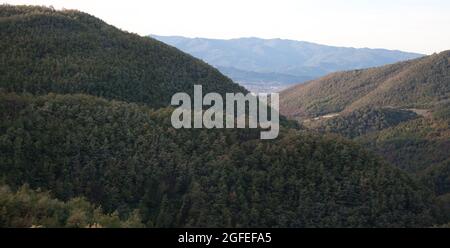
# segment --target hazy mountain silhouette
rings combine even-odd
[[[250,83],[258,83],[261,87],[291,84],[304,82],[333,72],[345,70],[366,68],[388,64],[423,56],[420,54],[380,49],[372,49],[364,48],[360,49],[328,46],[301,41],[277,39],[243,38],[226,40],[198,38],[189,38],[177,36],[164,36],[150,35],[155,38],[203,60],[217,68],[226,75],[246,86]]]

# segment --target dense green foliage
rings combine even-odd
[[[388,162],[418,178],[437,196],[436,206],[439,224],[444,224],[450,220],[450,181],[449,177],[450,145],[450,50],[439,54],[373,69],[335,73],[303,85],[296,86],[281,93],[281,112],[303,122],[308,127],[321,133],[335,133],[353,139],[382,157]]]
[[[378,109],[370,108],[362,108],[346,114],[314,123],[310,124],[311,127],[321,132],[328,132],[340,134],[349,138],[354,138],[363,135],[395,126],[402,122],[417,118],[417,116],[414,112],[389,108]]]
[[[377,153],[392,164],[418,177],[437,197],[436,205],[438,209],[439,221],[450,221],[450,115],[450,104],[440,104],[435,108],[425,113],[422,117],[415,117],[407,111],[400,111],[389,109],[389,115],[384,115],[380,110],[370,109],[363,111],[359,109],[347,114],[329,119],[319,120],[307,127],[323,132],[331,132],[353,138],[364,146]],[[390,123],[385,120],[392,114]],[[377,128],[382,126],[386,124],[386,128]]]
[[[440,106],[424,117],[419,116],[410,111],[389,109],[360,109],[333,118],[313,120],[304,123],[309,130],[315,130],[321,133],[332,133],[341,135],[350,138],[376,153],[380,155],[391,164],[408,172],[415,173],[421,173],[428,168],[440,165],[450,159],[450,119],[448,116],[448,107]]]
[[[387,160],[400,168],[410,172],[418,172],[432,165],[444,162],[450,158],[450,131],[449,122],[441,119],[430,117],[426,117],[402,123],[397,126],[383,130],[379,132],[358,138],[358,140],[370,148],[383,156]]]
[[[17,192],[13,192],[6,186],[0,186],[0,227],[142,227],[138,214],[136,211],[131,214],[129,219],[122,221],[116,212],[108,215],[103,214],[101,209],[94,206],[82,198],[74,198],[67,202],[60,201],[51,197],[49,193],[38,190],[32,190],[26,185],[19,188]]]
[[[441,195],[450,194],[450,159],[448,161],[432,166],[420,173],[422,178],[425,182],[437,195]]]
[[[221,93],[232,92],[243,92],[247,91],[203,62],[174,48],[153,39],[123,32],[90,15],[71,10],[57,11],[48,8],[2,5],[0,9],[0,83],[0,87],[9,91],[45,94],[49,92],[68,93],[86,93],[111,99],[124,100],[131,102],[145,103],[153,107],[163,107],[168,105],[173,94],[177,92],[192,92],[194,84],[203,84],[204,91]]]
[[[432,168],[436,170],[450,160],[450,105],[448,101],[450,97],[450,51],[446,51],[439,54],[377,68],[335,73],[309,83],[289,89],[282,93],[281,112],[303,121],[311,128],[322,133],[335,133],[354,139],[383,157],[387,161],[408,172],[423,174],[425,169]],[[440,169],[435,175],[443,172],[442,177],[447,175]],[[418,115],[411,113],[415,111]],[[319,116],[320,118],[309,118]],[[437,194],[441,194],[438,189]]]
[[[293,87],[282,92],[280,98],[281,113],[287,116],[301,119],[345,111],[349,112],[362,107],[374,107],[379,108],[384,107],[407,108],[431,108],[440,102],[450,99],[450,75],[450,50],[441,53],[409,61],[381,67],[354,71],[334,73],[306,84]]]
[[[230,92],[245,91],[208,65],[159,42],[120,31],[91,16],[75,11],[55,11],[49,8],[1,6],[0,11],[0,118],[0,178],[2,183],[10,186],[16,194],[3,187],[0,196],[3,226],[97,226],[139,226],[141,222],[148,227],[412,227],[433,225],[437,209],[433,193],[405,173],[386,164],[353,142],[335,136],[321,135],[290,129],[291,123],[285,120],[279,139],[267,141],[259,140],[259,129],[174,129],[170,123],[171,108],[165,108],[172,94],[178,91],[191,91],[193,84],[203,83],[205,91]],[[26,184],[35,191],[20,187]],[[92,204],[105,210],[105,214]],[[42,193],[39,188],[51,193]]]
[[[450,105],[442,104],[423,116],[419,116],[410,111],[390,109],[378,109],[368,108],[358,109],[352,112],[328,119],[322,119],[309,123],[308,127],[323,133],[335,133],[349,138],[353,138],[364,146],[378,153],[392,164],[408,172],[420,172],[429,167],[440,164],[450,159],[450,117],[449,113]]]
[[[429,187],[437,195],[436,204],[438,211],[437,210],[438,215],[436,219],[438,220],[439,224],[441,223],[450,221],[450,159],[447,161],[433,165],[422,171],[417,175],[422,179],[423,183]]]
[[[51,189],[55,196],[64,200],[83,195],[96,204],[101,204],[106,211],[118,210],[124,216],[138,207],[147,226],[217,226],[272,227],[377,226],[422,226],[431,224],[430,214],[431,202],[430,195],[404,174],[383,164],[354,144],[331,137],[323,137],[285,129],[278,140],[268,142],[259,140],[258,132],[246,129],[238,130],[174,130],[169,123],[170,111],[166,109],[154,112],[145,107],[119,102],[111,102],[89,96],[51,95],[40,97],[3,94],[0,101],[2,120],[0,127],[1,173],[9,185],[16,186],[28,183],[34,188]]]

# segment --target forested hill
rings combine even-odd
[[[55,11],[49,8],[1,6],[0,23],[0,166],[0,227],[29,226],[97,226],[198,227],[420,227],[448,223],[450,219],[438,218],[434,194],[422,184],[403,172],[382,161],[353,142],[334,136],[314,134],[282,126],[277,140],[259,140],[259,129],[175,129],[170,125],[171,108],[157,108],[166,105],[174,92],[191,90],[193,85],[200,81],[206,89],[221,92],[246,91],[204,63],[159,42],[123,32],[89,15],[74,11]],[[39,188],[50,193],[41,194]]]
[[[107,98],[148,104],[153,107],[167,106],[173,93],[181,91],[192,92],[194,84],[203,84],[204,91],[225,92],[245,92],[246,90],[233,82],[212,67],[197,59],[159,41],[122,31],[90,15],[81,12],[70,10],[57,11],[49,8],[21,6],[0,5],[0,87],[10,91],[44,94],[49,92],[68,93],[85,93]]]
[[[69,200],[75,197],[83,196],[93,203],[100,205],[109,213],[117,210],[122,217],[128,219],[133,212],[138,211],[144,224],[149,227],[404,227],[429,226],[433,224],[433,196],[404,173],[382,162],[353,143],[334,137],[322,136],[283,129],[278,140],[266,141],[259,140],[259,132],[248,129],[213,130],[201,129],[176,130],[170,126],[170,109],[152,110],[147,107],[122,102],[110,101],[86,95],[57,95],[37,96],[0,93],[0,174],[7,184],[15,188],[27,183],[32,187],[50,190],[57,199]],[[13,215],[12,219],[16,218],[12,207],[4,216]]]
[[[384,107],[407,108],[431,108],[440,102],[448,100],[450,96],[450,50],[441,53],[413,60],[376,68],[335,73],[302,85],[295,86],[282,92],[280,106],[282,113],[291,117],[304,118],[319,116],[344,111],[348,112],[363,107]]]
[[[331,133],[341,135],[353,139],[364,147],[378,154],[391,164],[407,172],[426,183],[438,198],[438,204],[443,210],[440,219],[450,220],[450,124],[449,120],[450,112],[450,50],[432,56],[383,67],[365,70],[337,73],[293,88],[282,93],[281,98],[281,111],[302,122],[305,127],[323,134]]]

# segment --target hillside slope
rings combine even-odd
[[[320,132],[327,132],[339,134],[348,138],[353,138],[379,131],[396,126],[404,122],[418,118],[418,115],[413,112],[404,110],[399,110],[388,108],[362,108],[351,112],[331,118],[325,119],[313,120],[305,123],[306,126],[312,129],[318,130]]]
[[[27,183],[32,187],[51,190],[57,198],[64,200],[79,196],[83,196],[108,211],[118,210],[121,215],[126,215],[135,209],[139,209],[144,223],[150,227],[382,227],[431,226],[432,196],[416,182],[400,171],[385,164],[353,143],[334,137],[321,136],[283,129],[279,139],[268,142],[259,140],[259,132],[247,129],[217,130],[196,129],[176,130],[170,126],[170,109],[163,109],[155,112],[146,107],[81,95],[51,95],[37,97],[29,95],[6,94],[0,96],[1,119],[0,124],[0,174],[12,188]]]
[[[423,117],[404,122],[392,127],[369,134],[360,136],[357,140],[369,148],[383,156],[387,160],[398,167],[410,172],[416,173],[421,172],[430,167],[450,161],[450,119],[448,114],[450,111],[450,104],[436,107],[431,116]],[[447,112],[447,117],[443,113]]]
[[[0,201],[6,199],[14,206],[24,206],[23,213],[7,204],[6,212],[9,220],[27,220],[35,214],[44,217],[29,201],[21,201],[15,192],[26,183],[34,190],[29,195],[39,188],[50,191],[58,204],[46,205],[45,196],[37,194],[48,211],[66,211],[72,198],[82,197],[105,210],[106,216],[117,211],[120,221],[139,220],[147,227],[422,227],[434,224],[434,195],[417,180],[382,161],[353,142],[333,136],[315,134],[281,127],[279,139],[259,140],[259,129],[174,129],[170,122],[171,108],[156,108],[167,105],[172,93],[193,88],[193,84],[202,79],[206,90],[216,90],[220,93],[243,89],[207,65],[162,43],[122,32],[88,15],[74,11],[55,11],[47,8],[2,6],[0,24],[2,35],[0,107],[0,183],[9,185],[13,191],[1,195]],[[137,210],[141,218],[132,218]],[[92,215],[91,206],[85,212]]]
[[[438,197],[438,205],[442,214],[438,219],[450,220],[450,181],[449,176],[450,162],[450,50],[438,54],[414,60],[372,69],[335,73],[303,85],[298,85],[281,93],[281,112],[304,123],[306,127],[323,134],[328,133],[338,134],[352,139],[380,156],[391,164],[422,180]]]
[[[0,14],[0,87],[10,91],[43,94],[50,92],[67,93],[85,93],[107,98],[147,104],[153,107],[168,106],[172,95],[177,92],[191,92],[194,84],[203,84],[204,91],[221,93],[230,92],[245,92],[246,90],[233,82],[215,69],[203,62],[172,47],[155,40],[124,32],[90,15],[73,10],[57,11],[48,8],[0,5]]]
[[[424,108],[431,108],[440,102],[450,100],[450,50],[439,54],[381,67],[362,70],[335,73],[302,85],[297,85],[282,92],[280,98],[281,113],[294,118],[307,118],[345,111],[350,112],[358,108],[367,107]]]

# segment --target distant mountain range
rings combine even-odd
[[[155,38],[203,60],[219,69],[223,73],[235,81],[245,86],[252,91],[276,91],[290,84],[303,82],[323,76],[332,72],[373,67],[421,57],[421,54],[387,50],[362,48],[362,49],[328,46],[301,41],[277,39],[243,38],[226,40],[198,38],[189,38],[177,36],[164,36],[150,35]]]

